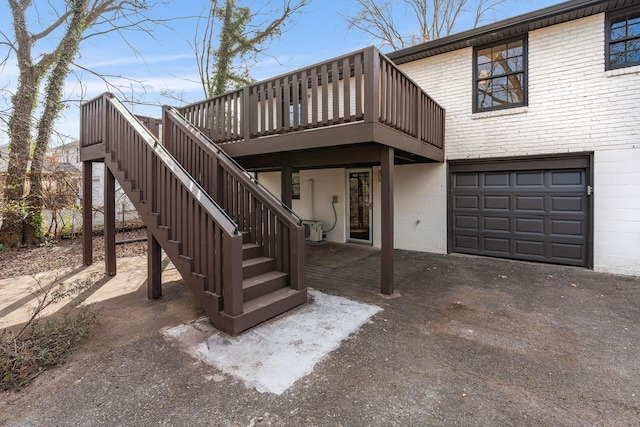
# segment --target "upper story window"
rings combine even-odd
[[[637,7],[620,12],[615,12],[607,16],[607,27],[606,31],[607,39],[607,69],[612,69],[626,67],[640,64],[640,8]]]
[[[527,105],[527,41],[526,37],[474,49],[474,112]]]

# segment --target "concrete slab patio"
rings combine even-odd
[[[603,425],[636,426],[640,417],[640,279],[600,274],[583,269],[490,259],[396,251],[396,288],[401,296],[390,299],[379,295],[379,252],[367,247],[331,244],[307,248],[307,284],[325,294],[335,295],[384,309],[315,366],[314,370],[280,395],[256,391],[237,378],[190,356],[162,336],[160,331],[200,317],[190,295],[178,279],[167,280],[162,301],[147,301],[144,288],[100,301],[103,310],[98,330],[67,365],[43,374],[25,392],[0,394],[0,425],[219,425],[224,426],[279,425],[357,426],[364,425]]]

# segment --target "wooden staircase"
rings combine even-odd
[[[192,170],[188,161],[184,166],[130,113],[109,93],[82,106],[81,147],[96,151],[96,145],[103,144],[104,155],[101,159],[133,203],[151,233],[150,262],[153,244],[159,243],[216,327],[231,334],[236,334],[304,303],[308,297],[303,282],[303,229],[288,212],[253,182],[227,158],[218,158],[214,150],[206,151],[207,157],[196,158],[196,163],[207,168],[212,177],[195,181],[194,176],[202,177],[205,170]],[[209,141],[194,142],[200,135],[190,135],[189,127],[182,117],[165,114],[163,130],[175,130],[164,134],[165,144],[173,137],[179,138],[183,148],[189,144],[205,146]],[[193,150],[189,149],[181,153],[192,158]]]

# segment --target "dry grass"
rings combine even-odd
[[[80,306],[82,293],[90,288],[97,281],[94,276],[87,280],[66,284],[55,281],[50,285],[45,286],[39,280],[32,291],[39,304],[31,311],[29,320],[18,330],[4,329],[0,331],[0,390],[4,391],[22,388],[30,384],[32,380],[47,369],[62,363],[83,339],[90,334],[91,327],[97,320],[98,312],[90,306]],[[60,316],[44,320],[40,317],[46,308],[64,301],[72,301],[71,307]]]

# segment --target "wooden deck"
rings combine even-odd
[[[394,148],[394,163],[444,161],[444,110],[383,54],[373,46],[353,53],[248,86],[226,94],[177,109],[189,121],[246,168],[250,170],[281,169],[282,157],[286,153],[289,166],[296,168],[334,166],[338,157],[343,164],[380,164],[380,145]]]
[[[149,252],[149,297],[159,297],[159,255],[161,246],[168,252],[216,325],[235,334],[305,301],[306,295],[303,277],[304,260],[302,222],[292,211],[292,170],[325,167],[380,166],[381,198],[381,237],[380,292],[390,295],[394,293],[394,183],[394,164],[444,162],[444,110],[377,48],[371,47],[181,108],[164,107],[161,119],[133,116],[109,93],[82,106],[81,158],[84,163],[84,199],[91,201],[91,164],[96,161],[106,163],[106,273],[115,275],[114,224],[114,184],[119,181],[151,230]],[[276,202],[246,171],[281,170],[281,202]],[[271,299],[254,304],[254,276],[265,276],[260,297]],[[257,270],[247,264],[261,254],[265,256],[264,266]],[[85,242],[85,262],[92,260],[90,242]],[[90,202],[85,208],[85,223],[91,225]],[[274,271],[283,277],[271,277]]]

